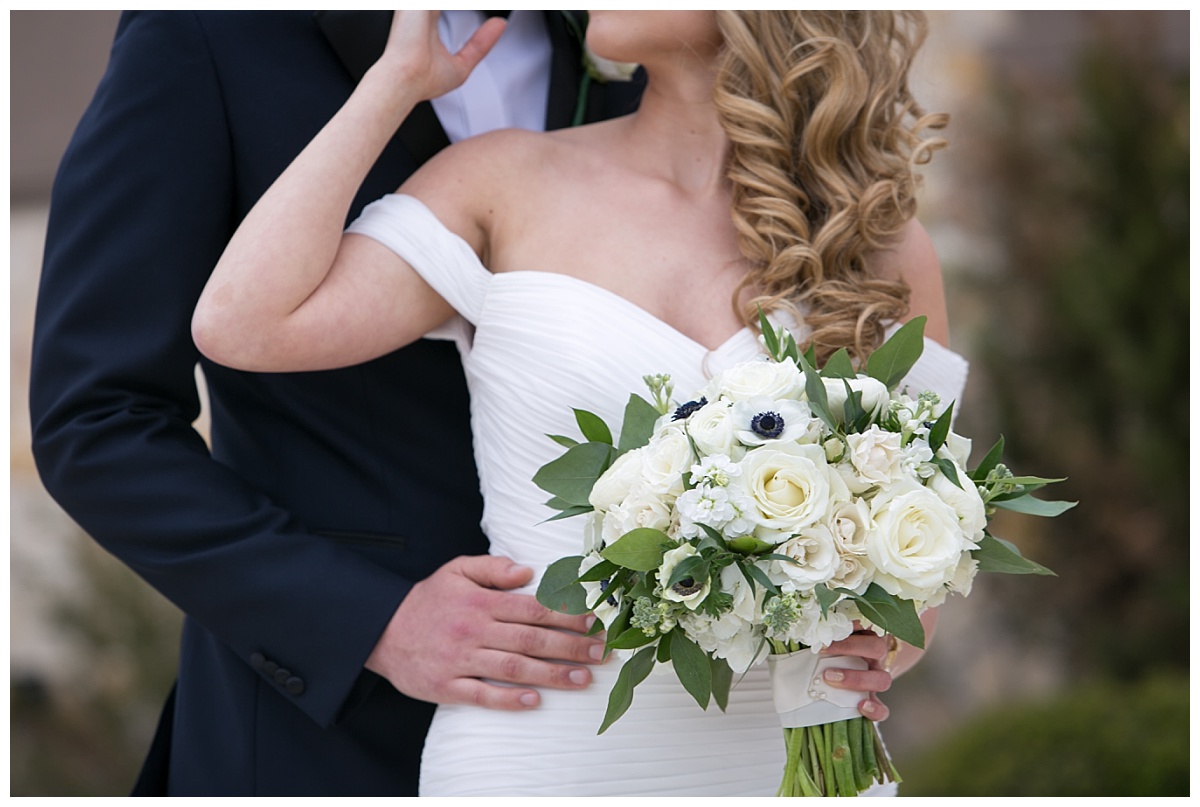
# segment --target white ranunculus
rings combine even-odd
[[[642,485],[637,485],[623,502],[610,508],[609,515],[615,517],[617,526],[621,529],[621,535],[638,528],[647,528],[665,531],[671,526],[672,512],[670,504],[660,495]]]
[[[606,590],[612,581],[582,582],[585,593],[585,601],[605,627],[609,627],[620,612],[621,594],[619,588],[608,594]],[[593,553],[585,556],[580,565],[579,572],[580,576],[604,560],[599,554]]]
[[[731,415],[731,403],[727,401],[715,401],[707,404],[687,418],[687,430],[700,453],[730,455],[735,444],[734,425]]]
[[[968,477],[965,471],[955,463],[955,469],[962,487],[960,487],[939,471],[929,481],[928,486],[943,501],[952,508],[955,513],[964,536],[975,544],[982,540],[987,522],[985,507],[977,487]]]
[[[688,578],[671,586],[667,585],[673,572],[680,562],[689,557],[696,556],[698,552],[695,547],[688,543],[684,543],[665,553],[658,572],[658,579],[662,589],[662,597],[671,601],[681,603],[691,610],[695,610],[708,595],[711,588],[711,579],[697,580]]]
[[[807,404],[790,400],[777,400],[762,396],[758,396],[734,403],[731,411],[737,440],[745,446],[759,446],[779,441],[814,443],[820,439],[820,421],[814,418]]]
[[[763,540],[777,543],[806,528],[822,521],[836,504],[849,499],[849,492],[839,476],[832,472],[825,458],[825,450],[821,445],[778,443],[750,451],[742,461],[742,475],[737,484],[751,500],[756,511],[753,520],[759,524],[755,534]]]
[[[829,585],[835,587],[848,589],[858,594],[863,594],[869,586],[872,581],[874,569],[867,556],[843,553],[839,553],[837,565]]]
[[[656,493],[677,496],[684,492],[683,474],[687,472],[696,460],[689,440],[684,430],[670,431],[655,436],[648,445],[643,448],[642,479],[650,490]]]
[[[851,390],[861,392],[861,407],[875,419],[890,401],[890,394],[885,384],[874,378],[866,376],[859,376],[853,379],[823,378],[830,413],[838,423],[844,422],[844,405],[848,397],[846,389],[847,382]]]
[[[860,480],[866,485],[885,485],[899,478],[903,471],[901,462],[904,457],[901,435],[873,425],[861,433],[847,435],[846,440],[848,449],[847,458]]]
[[[622,454],[595,482],[589,496],[589,502],[596,510],[606,510],[626,499],[633,487],[641,480],[644,458],[644,449],[638,448]]]
[[[868,541],[868,557],[876,568],[875,581],[893,595],[922,602],[952,578],[964,551],[971,546],[963,536],[956,513],[932,491],[914,482],[900,482],[882,491],[871,501],[871,513],[874,526]]]
[[[770,574],[772,581],[787,589],[805,592],[810,591],[817,585],[829,581],[837,570],[839,558],[833,535],[825,525],[818,523],[806,528],[777,546],[774,552],[792,558],[795,562],[778,561],[774,560],[770,562]]]
[[[960,466],[964,468],[967,467],[972,446],[972,440],[964,437],[952,431],[947,434],[944,449],[948,450],[952,459]]]
[[[873,526],[869,506],[864,499],[856,498],[834,507],[828,522],[839,553],[863,556],[867,554],[867,543],[869,532]]]
[[[745,362],[729,368],[717,374],[709,385],[707,397],[711,401],[723,398],[736,402],[762,396],[778,400],[787,399],[798,399],[803,387],[804,375],[790,358],[780,362],[766,360]]]

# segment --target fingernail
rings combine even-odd
[[[589,614],[586,618],[586,626],[589,631],[595,623],[598,618],[593,614]]]
[[[577,669],[570,672],[568,676],[571,682],[577,685],[583,685],[588,683],[590,677],[588,671],[581,669]]]
[[[833,682],[840,682],[844,680],[845,676],[842,670],[835,669],[828,669],[824,674],[826,681]]]
[[[534,707],[538,705],[538,696],[533,693],[526,693],[520,696],[519,701],[521,705],[530,708]]]
[[[872,701],[863,701],[860,707],[861,711],[869,715],[873,715],[876,714],[877,710],[876,704]]]
[[[601,661],[604,656],[604,647],[603,643],[595,643],[589,647],[588,652],[589,657],[594,661]]]

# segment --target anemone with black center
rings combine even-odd
[[[708,403],[706,397],[702,397],[697,401],[690,401],[679,406],[671,419],[675,421],[687,418],[703,407]]]
[[[777,412],[767,411],[755,415],[751,422],[751,430],[762,438],[773,439],[779,437],[783,432],[785,425],[784,419]]]
[[[671,588],[675,593],[681,596],[688,596],[694,594],[702,589],[703,585],[698,581],[691,577],[687,577],[672,585]]]

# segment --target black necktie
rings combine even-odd
[[[498,17],[507,19],[511,12],[510,10],[486,10],[482,12],[489,18]]]

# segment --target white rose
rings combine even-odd
[[[972,440],[964,437],[952,431],[947,434],[943,448],[949,452],[952,459],[961,467],[967,467],[972,446]]]
[[[643,486],[636,486],[626,500],[610,508],[609,513],[620,532],[617,538],[632,530],[640,528],[648,528],[665,531],[670,527],[672,518],[671,506],[661,496]],[[606,535],[606,542],[611,543],[615,538],[610,538]]]
[[[781,443],[766,446],[749,452],[741,463],[743,470],[738,483],[751,500],[756,511],[753,515],[759,526],[755,533],[763,540],[777,542],[823,520],[835,504],[849,499],[849,492],[839,476],[831,471],[825,457],[825,451],[821,445]]]
[[[734,424],[731,418],[730,401],[715,401],[704,406],[687,419],[687,430],[701,453],[730,455],[735,443]]]
[[[775,552],[791,558],[796,562],[771,561],[770,567],[772,580],[785,586],[790,582],[792,590],[809,591],[817,585],[829,581],[837,570],[838,556],[833,535],[824,524],[815,524],[801,531],[776,547]]]
[[[606,510],[626,499],[634,485],[641,481],[643,465],[643,449],[639,448],[624,453],[596,480],[589,495],[589,503],[597,510]]]
[[[732,417],[737,440],[745,446],[758,446],[777,441],[816,443],[820,436],[820,421],[813,417],[807,404],[789,400],[775,400],[761,395],[733,404]]]
[[[871,502],[871,513],[874,526],[868,542],[868,557],[876,568],[875,581],[890,593],[906,599],[923,601],[952,578],[964,551],[972,546],[964,539],[955,512],[930,490],[914,482],[898,483],[880,492]]]
[[[643,448],[642,478],[649,489],[656,493],[677,496],[684,492],[683,474],[689,470],[695,460],[689,439],[682,430],[672,430],[654,437],[648,445]]]
[[[790,357],[782,362],[766,360],[744,362],[720,372],[710,383],[707,396],[710,401],[723,397],[736,402],[759,396],[775,399],[797,399],[803,387],[804,376]]]
[[[862,595],[873,581],[874,567],[866,556],[839,552],[836,567],[833,575],[829,582],[830,587],[845,588]]]
[[[862,483],[869,485],[884,485],[899,478],[903,470],[901,463],[904,458],[902,440],[900,433],[887,431],[873,425],[861,433],[847,435],[846,440],[848,449],[847,458]]]
[[[891,399],[886,385],[874,378],[866,376],[859,376],[851,379],[831,378],[823,378],[830,413],[838,423],[844,422],[844,405],[848,397],[846,387],[847,382],[851,390],[861,392],[861,406],[873,418],[877,417]]]
[[[711,580],[707,578],[702,581],[688,577],[670,586],[667,585],[677,565],[685,559],[697,555],[698,551],[691,544],[685,543],[665,553],[658,572],[658,581],[663,588],[662,595],[664,599],[684,604],[689,610],[695,610],[708,595],[711,587]]]
[[[605,580],[596,582],[586,582],[580,583],[585,591],[585,602],[606,627],[610,626],[620,612],[620,606],[622,592],[618,590],[611,593],[606,591],[612,581]],[[598,554],[589,554],[583,558],[579,570],[580,576],[604,560]]]
[[[940,471],[935,474],[927,485],[943,501],[952,508],[956,515],[963,535],[969,540],[977,544],[983,537],[987,522],[985,507],[977,487],[967,476],[966,472],[955,462],[955,469],[962,487],[956,485]]]
[[[835,544],[841,554],[866,555],[868,535],[873,525],[869,506],[866,501],[859,497],[839,505],[833,509],[829,521]]]

